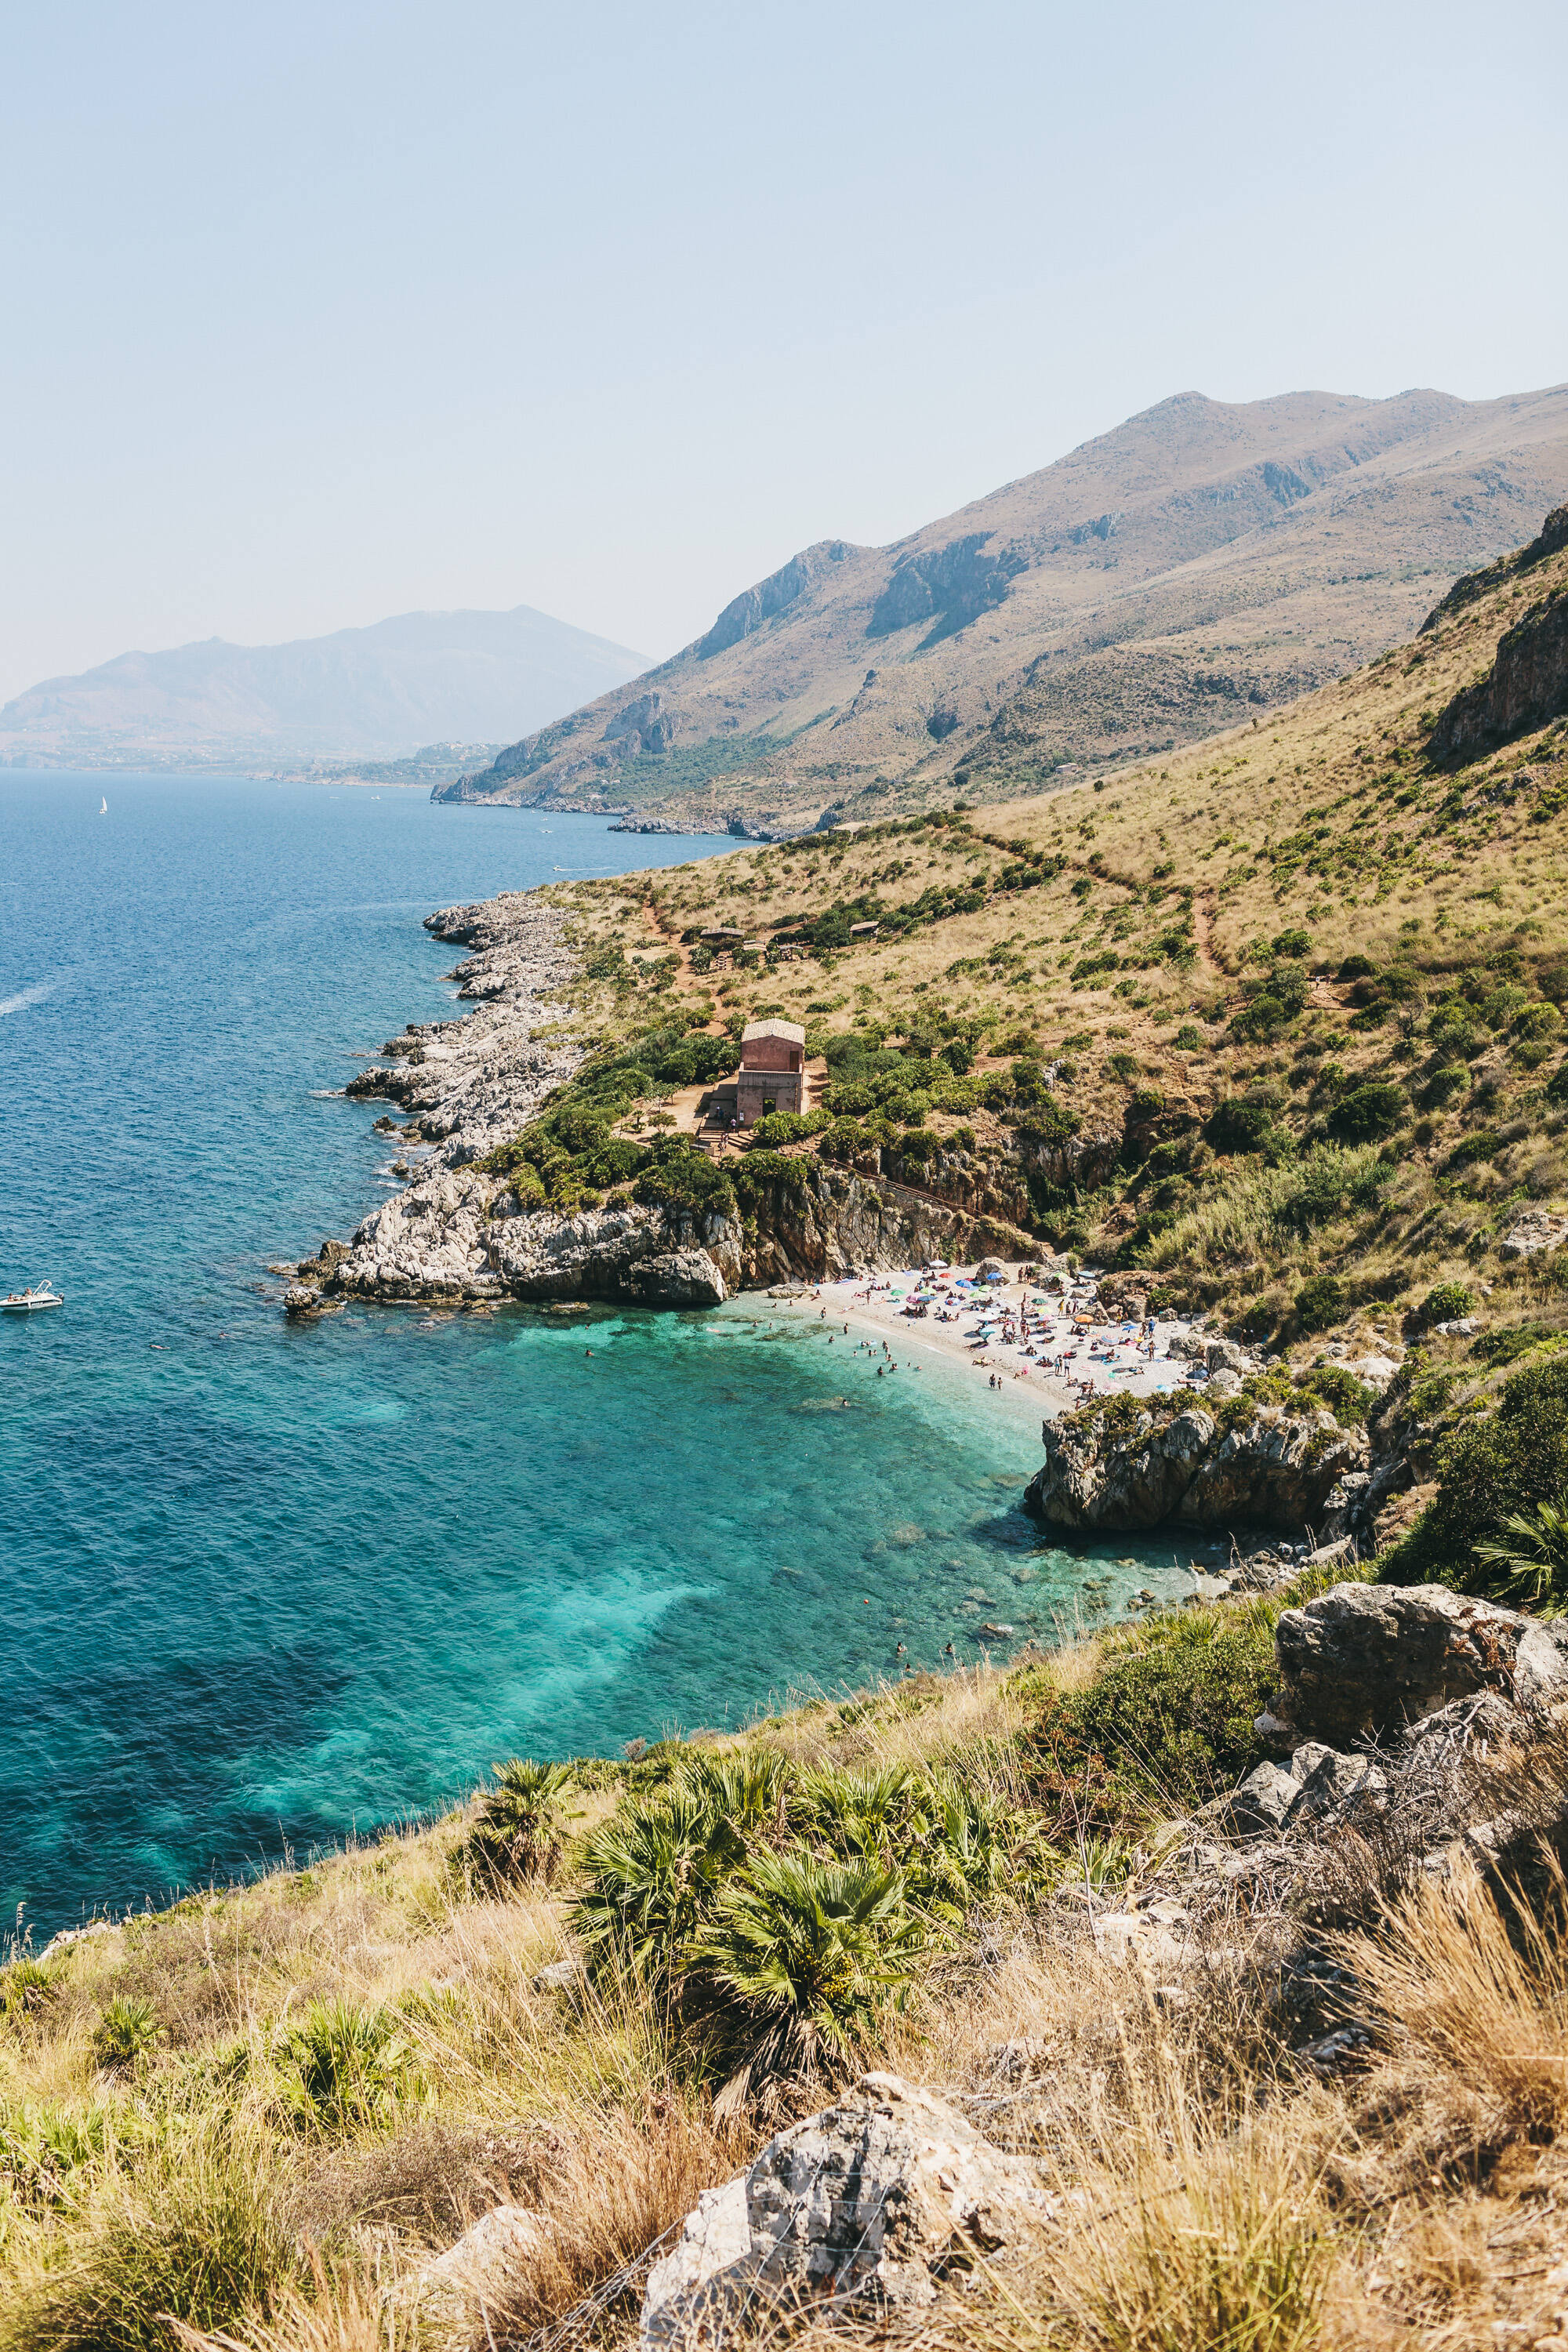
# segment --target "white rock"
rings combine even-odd
[[[953,2260],[994,2252],[1038,2226],[1051,2209],[1032,2166],[994,2147],[950,2104],[893,2075],[873,2073],[842,2103],[782,2133],[765,2147],[746,2174],[703,2196],[672,2253],[653,2267],[645,2294],[640,2336],[644,2350],[720,2339],[726,2318],[744,2306],[761,2318],[768,2304],[832,2303],[834,2310],[858,2319],[931,2305]]]

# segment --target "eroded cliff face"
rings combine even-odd
[[[1049,1423],[1045,1429],[1046,1463],[1026,1489],[1026,1507],[1048,1524],[1075,1529],[1138,1530],[1169,1520],[1193,1528],[1249,1523],[1295,1529],[1321,1519],[1340,1482],[1364,1474],[1370,1450],[1364,1430],[1342,1430],[1326,1411],[1291,1412],[1262,1404],[1229,1426],[1197,1406],[1164,1420],[1146,1409]]]
[[[1023,1237],[903,1191],[889,1182],[806,1161],[800,1161],[801,1180],[772,1183],[742,1212],[706,1215],[630,1202],[572,1213],[520,1209],[506,1180],[470,1165],[434,1171],[365,1217],[348,1244],[327,1244],[318,1258],[302,1264],[289,1298],[291,1312],[310,1312],[330,1298],[462,1303],[616,1298],[663,1306],[691,1307],[717,1304],[738,1290],[788,1280],[816,1280],[906,1266],[933,1255],[957,1256],[1003,1242],[1016,1248]]]

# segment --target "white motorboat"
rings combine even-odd
[[[0,1300],[0,1311],[10,1313],[31,1313],[63,1306],[65,1299],[48,1281],[34,1285],[19,1293],[14,1292]]]

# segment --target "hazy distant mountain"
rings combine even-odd
[[[414,613],[324,636],[271,646],[240,647],[216,638],[159,653],[129,653],[77,677],[49,678],[0,709],[0,760],[13,765],[193,769],[290,767],[322,760],[401,761],[422,748],[500,743],[533,730],[644,669],[646,657],[522,605],[508,612]]]
[[[984,798],[1038,791],[1068,762],[1113,762],[1195,740],[1347,672],[1409,634],[1451,581],[1530,537],[1568,493],[1568,385],[1479,404],[1423,390],[1380,401],[1310,392],[1235,405],[1184,393],[885,550],[822,541],[726,605],[706,635],[659,667],[510,747],[486,771],[445,788],[445,797],[649,808],[706,824],[734,814],[770,830],[808,825],[830,806],[862,817],[920,805],[960,787]]]

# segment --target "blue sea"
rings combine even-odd
[[[628,1739],[742,1721],[797,1694],[858,1685],[955,1651],[973,1658],[983,1621],[1049,1631],[1137,1585],[1183,1586],[1168,1549],[1118,1541],[1092,1558],[1044,1549],[1017,1501],[1039,1458],[1037,1430],[941,1375],[879,1381],[870,1360],[755,1298],[710,1312],[451,1315],[355,1307],[309,1328],[288,1326],[269,1266],[347,1233],[392,1185],[375,1106],[342,1098],[361,1055],[412,1021],[447,1014],[453,955],[420,928],[433,907],[556,879],[710,856],[723,841],[612,835],[604,819],[437,806],[411,793],[228,780],[44,775],[0,771],[0,1056],[6,1124],[0,1169],[0,1291],[48,1276],[68,1295],[62,1312],[0,1322],[0,1918],[47,1932],[443,1806],[507,1755],[616,1751]]]

